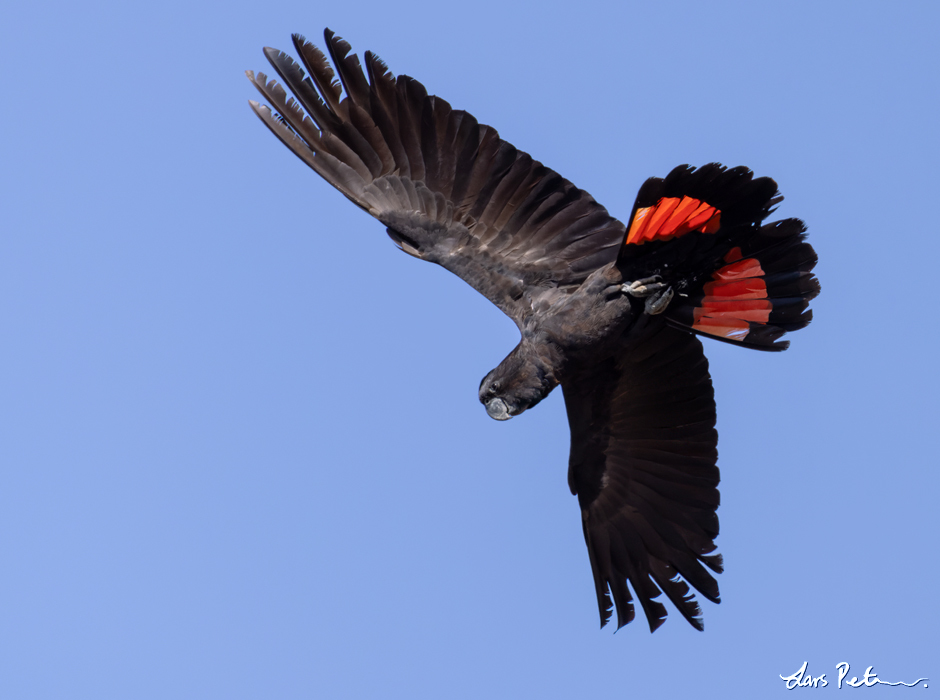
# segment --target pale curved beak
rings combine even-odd
[[[500,398],[492,398],[486,405],[486,409],[489,416],[494,419],[501,421],[510,419],[512,417],[509,411],[508,405]]]

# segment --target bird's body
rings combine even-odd
[[[627,225],[614,218],[588,194],[499,138],[496,131],[448,105],[407,76],[394,77],[380,60],[366,51],[367,79],[350,46],[327,30],[326,42],[342,83],[337,82],[324,54],[296,34],[293,40],[308,74],[285,54],[266,48],[266,55],[297,100],[262,74],[248,76],[281,114],[251,103],[262,120],[300,158],[346,196],[384,224],[396,245],[408,254],[438,264],[460,276],[514,320],[522,333],[518,346],[482,380],[478,393],[490,416],[503,421],[532,407],[561,384],[572,434],[568,484],[579,501],[603,626],[610,616],[608,590],[618,611],[618,628],[635,617],[628,580],[653,630],[665,620],[666,608],[656,599],[663,591],[688,621],[701,630],[701,612],[686,583],[717,603],[718,585],[706,569],[721,571],[721,557],[715,554],[719,478],[713,392],[699,335],[758,349],[784,350],[777,338],[810,322],[808,303],[820,289],[811,271],[817,259],[797,219],[761,224],[780,200],[774,180],[754,177],[747,168],[679,166],[664,179],[652,178],[642,186]]]

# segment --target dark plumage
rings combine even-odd
[[[714,555],[719,500],[714,398],[699,335],[762,350],[785,350],[778,337],[810,323],[808,303],[820,289],[811,271],[817,259],[797,219],[761,224],[780,200],[774,180],[754,177],[747,168],[679,166],[665,178],[651,178],[641,188],[627,226],[610,216],[590,195],[498,137],[496,131],[428,93],[418,81],[395,75],[370,51],[364,55],[367,78],[350,46],[327,29],[324,35],[339,81],[322,52],[297,34],[293,41],[305,68],[280,51],[265,48],[265,55],[295,97],[260,73],[247,75],[278,113],[252,101],[256,114],[298,157],[360,207],[382,222],[396,245],[410,255],[439,264],[465,280],[515,321],[522,335],[519,345],[480,382],[479,397],[491,416],[502,421],[535,405],[561,384],[571,429],[569,487],[578,497],[603,627],[610,618],[612,596],[620,627],[633,619],[635,594],[653,631],[666,619],[663,592],[692,625],[702,630],[701,611],[688,586],[718,603],[718,585],[708,570],[722,571],[721,555]]]

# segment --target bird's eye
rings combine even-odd
[[[497,393],[500,389],[500,385],[499,382],[495,382],[489,387],[489,392],[493,394]]]

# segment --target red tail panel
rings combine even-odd
[[[720,226],[720,211],[707,203],[684,195],[681,199],[677,197],[664,197],[652,206],[638,209],[633,217],[629,231],[625,240],[626,244],[639,244],[653,240],[667,240],[694,231],[714,234]]]
[[[705,284],[700,305],[693,310],[693,330],[710,335],[715,335],[738,341],[745,340],[750,330],[750,322],[767,324],[774,304],[768,298],[768,289],[763,279],[764,273],[758,260],[753,258],[741,259],[741,248],[734,248],[724,257],[725,261],[735,261],[715,271],[712,276],[713,281]]]

